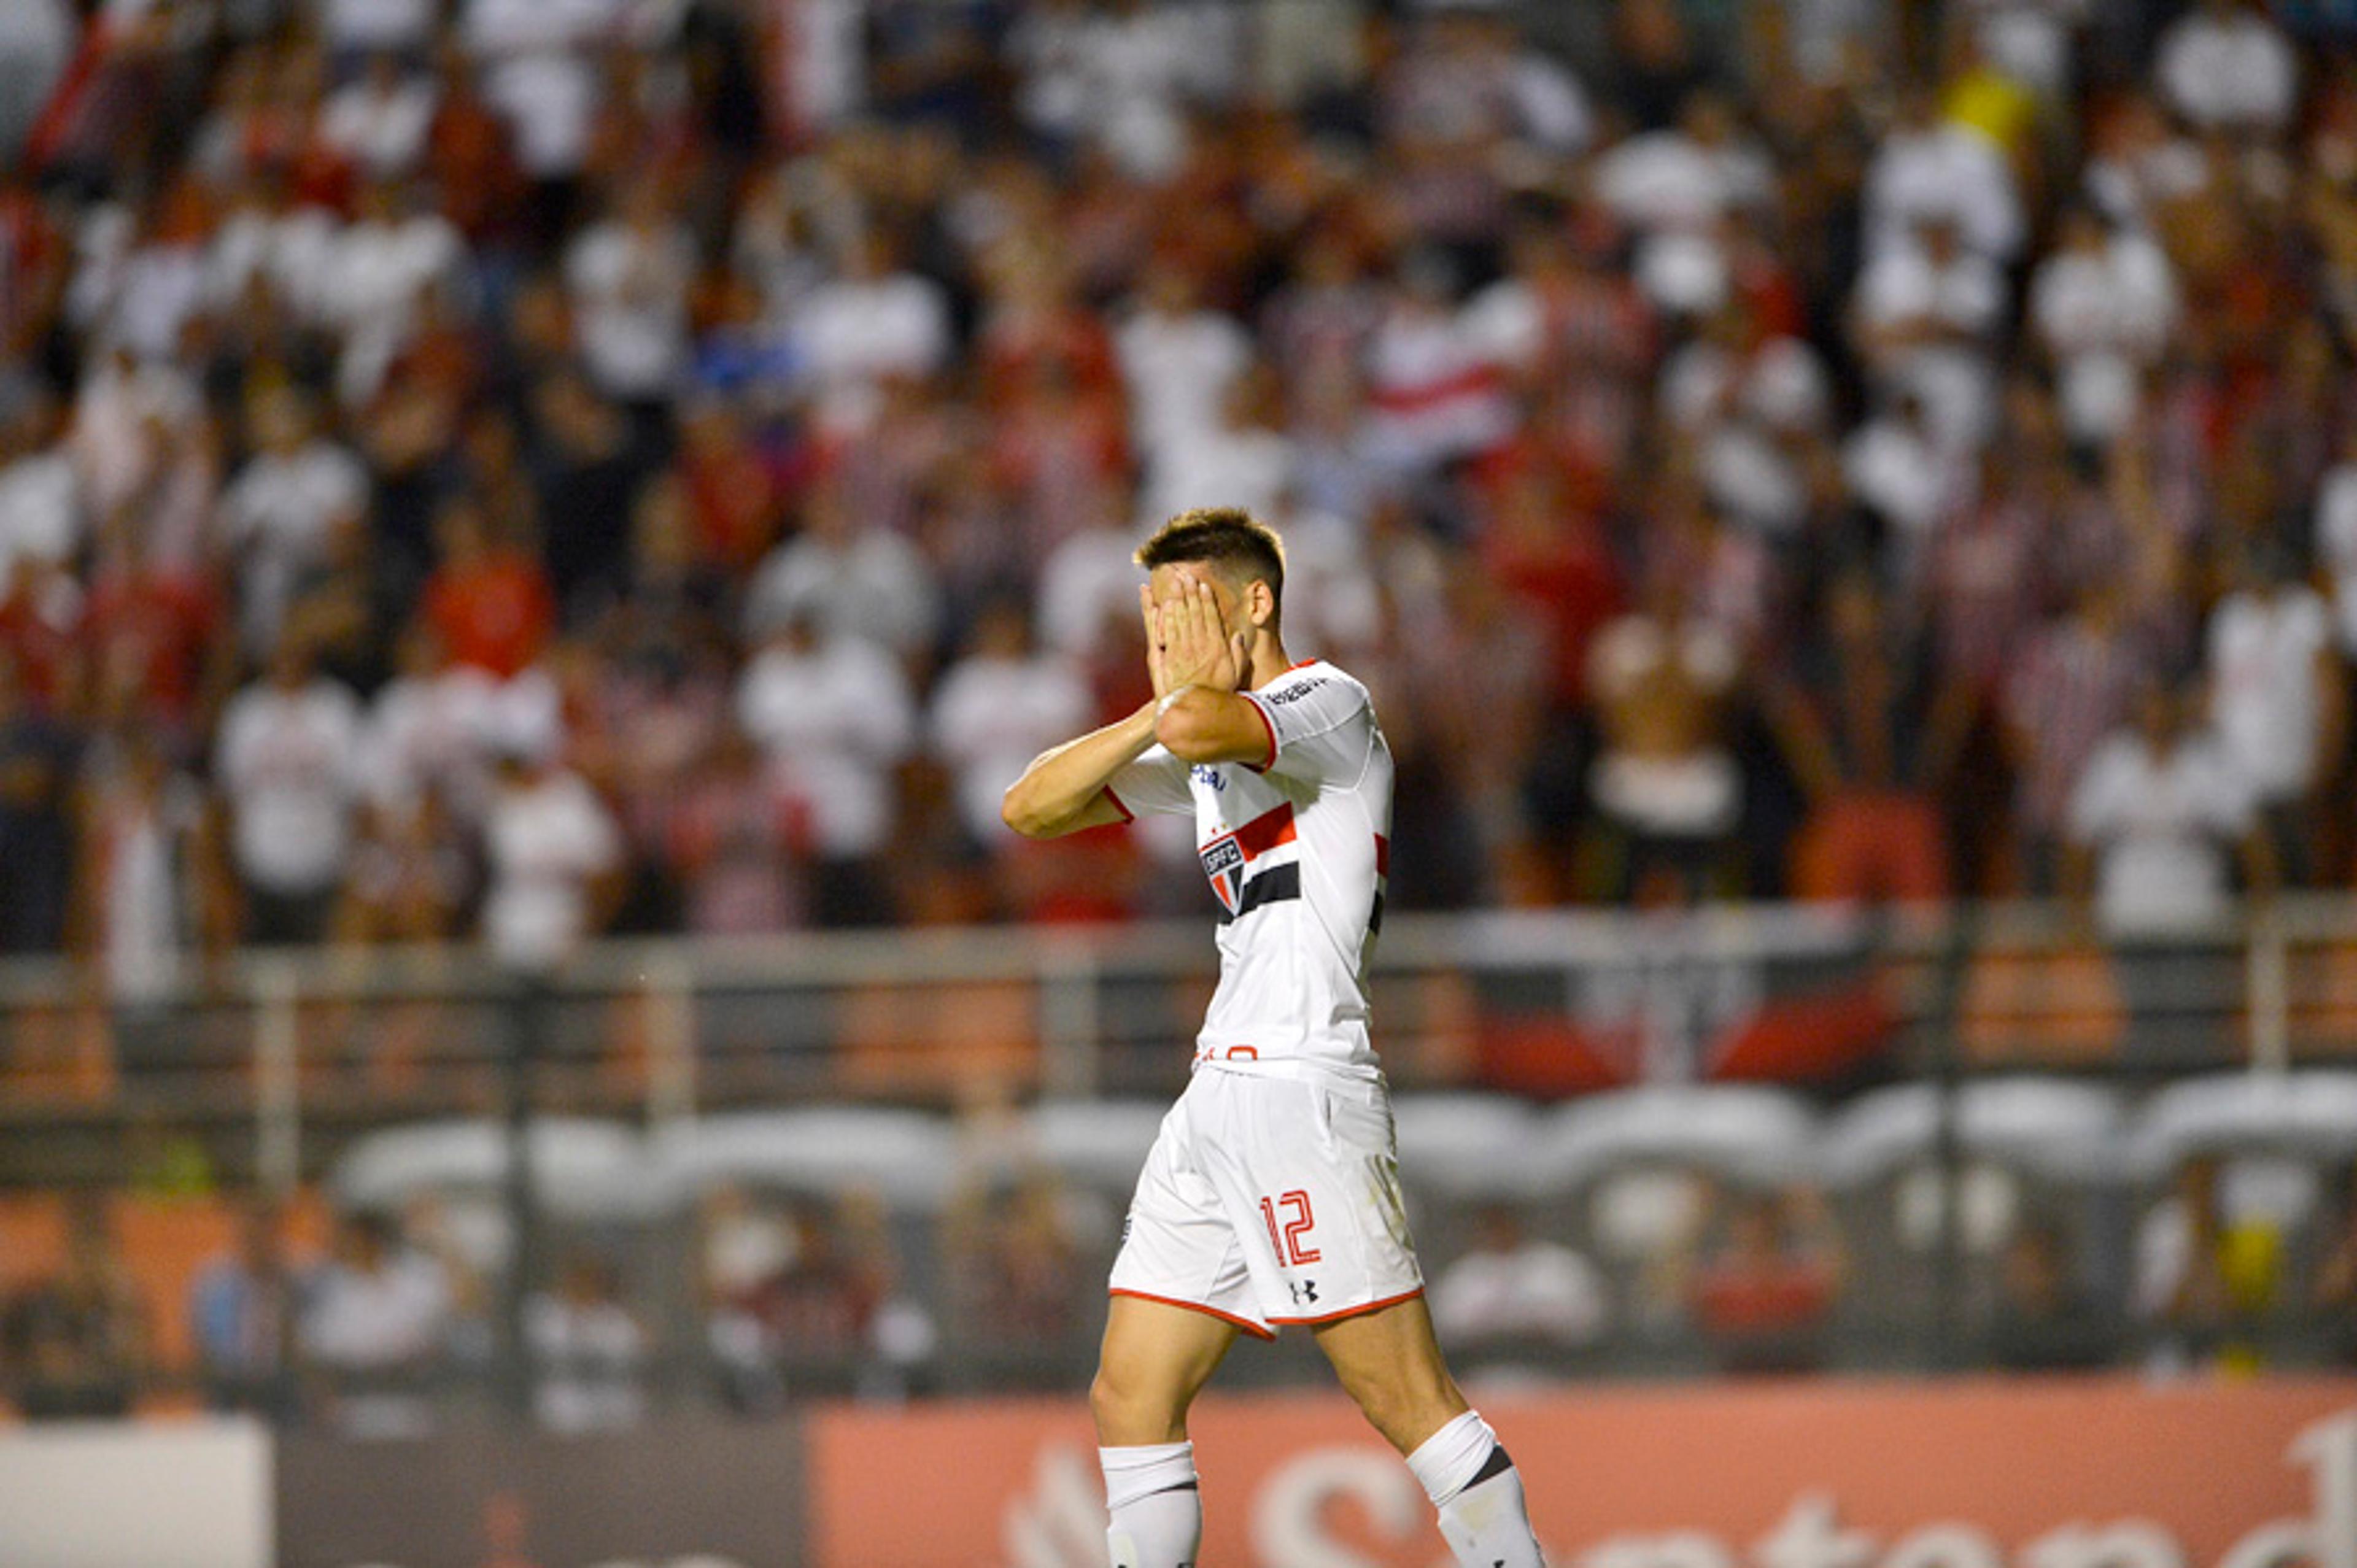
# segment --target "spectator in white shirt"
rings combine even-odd
[[[928,722],[932,753],[953,772],[958,819],[974,845],[995,849],[1006,843],[1001,815],[1003,793],[1039,753],[1089,727],[1092,699],[1081,667],[1072,659],[1033,647],[1028,606],[1002,599],[986,607],[978,618],[964,656],[945,672],[931,702]]]
[[[1936,524],[1960,501],[1975,467],[1940,440],[1920,397],[1902,388],[1843,444],[1841,461],[1849,499],[1878,526],[1878,535],[1893,560],[1892,582],[1913,583],[1928,555]]]
[[[631,184],[614,215],[583,233],[567,256],[566,277],[576,312],[576,330],[585,366],[600,391],[622,403],[642,406],[662,399],[674,389],[689,353],[688,295],[697,263],[692,240],[670,212],[662,185],[651,177]]]
[[[532,184],[531,231],[542,247],[552,247],[570,226],[604,83],[595,50],[615,17],[619,0],[467,0],[460,32],[467,48],[481,62],[482,95],[510,125],[517,164]]]
[[[128,346],[142,360],[165,360],[179,349],[184,327],[203,312],[208,302],[208,271],[201,199],[188,189],[157,199],[148,230],[141,242],[122,253],[119,264],[111,269],[98,324],[103,335]]]
[[[1921,400],[1945,444],[1959,448],[1977,446],[1988,434],[1995,413],[1996,366],[1991,345],[2008,305],[2006,274],[1987,255],[1969,249],[1954,219],[1935,213],[1923,218],[1916,242],[1887,246],[1869,263],[1859,279],[1853,305],[1856,330],[1862,351],[1884,389],[1913,391]]]
[[[2093,127],[2083,180],[2085,196],[2104,216],[2118,225],[2147,228],[2160,220],[2169,206],[2201,190],[2212,177],[2208,158],[2198,139],[2179,134],[2158,102],[2148,94],[2131,94]]]
[[[738,724],[764,751],[781,797],[804,823],[813,854],[811,913],[821,926],[866,925],[890,918],[893,905],[883,859],[892,842],[898,802],[896,769],[914,746],[916,716],[908,682],[894,656],[866,638],[841,636],[822,639],[814,615],[794,614],[743,672],[737,694]]]
[[[1203,59],[1202,40],[1178,6],[1120,0],[1114,5],[1084,8],[1093,13],[1069,32],[1069,44],[1050,32],[1043,64],[1068,57],[1065,70],[1051,70],[1028,97],[1028,106],[1108,152],[1130,177],[1149,181],[1168,176],[1186,149],[1183,109],[1190,90],[1205,70],[1219,70],[1218,56]]]
[[[619,903],[625,869],[624,842],[610,811],[588,783],[562,763],[563,726],[550,701],[509,703],[493,746],[499,767],[485,824],[488,889],[482,914],[483,934],[495,959],[514,968],[537,970],[554,963],[602,927]]]
[[[2240,0],[2202,0],[2198,8],[2171,26],[2160,41],[2154,73],[2172,108],[2197,130],[2275,135],[2287,128],[2298,105],[2298,64],[2288,40],[2257,8]]]
[[[102,521],[119,510],[147,485],[165,458],[164,438],[182,426],[198,409],[197,391],[178,371],[164,363],[141,363],[119,343],[85,376],[74,407],[67,437],[68,448],[83,488],[91,518]]]
[[[2247,552],[2238,565],[2236,585],[2214,609],[2207,632],[2207,671],[2211,721],[2255,800],[2287,875],[2300,882],[2315,872],[2306,849],[2316,842],[2311,816],[2321,805],[2317,793],[2337,767],[2345,736],[2342,671],[2332,648],[2328,610],[2321,596],[2294,575],[2277,550],[2264,545]]]
[[[372,697],[361,741],[363,785],[371,805],[402,815],[414,811],[427,794],[437,796],[468,825],[479,823],[489,804],[491,783],[490,744],[500,708],[500,685],[492,674],[472,666],[453,663],[430,624],[421,618],[404,633],[396,651],[396,673]]]
[[[1478,1215],[1473,1243],[1465,1253],[1441,1272],[1433,1287],[1434,1326],[1449,1350],[1476,1359],[1587,1347],[1598,1342],[1609,1327],[1610,1304],[1605,1278],[1589,1260],[1568,1246],[1528,1238],[1519,1214],[1507,1205],[1493,1205]]]
[[[878,410],[877,383],[889,376],[926,377],[943,366],[952,348],[948,301],[938,283],[900,267],[893,242],[873,228],[856,237],[847,246],[841,277],[812,289],[801,301],[792,323],[792,335],[821,393],[821,420],[838,428],[864,428]]]
[[[1130,400],[1133,441],[1148,463],[1178,450],[1199,433],[1216,427],[1223,402],[1234,381],[1244,373],[1252,360],[1251,339],[1243,328],[1229,316],[1201,305],[1194,278],[1175,263],[1152,265],[1144,277],[1137,305],[1116,331],[1116,352]]]
[[[286,171],[271,166],[237,185],[236,205],[214,234],[207,254],[208,306],[218,316],[244,308],[257,282],[265,286],[280,306],[302,320],[316,320],[325,314],[337,263],[339,221],[325,209],[300,201]]]
[[[435,0],[317,0],[317,24],[321,38],[337,57],[416,55],[432,41],[439,7]]]
[[[248,938],[264,944],[312,942],[324,936],[351,851],[353,814],[360,801],[358,701],[347,688],[315,672],[310,650],[291,637],[283,642],[271,659],[266,680],[242,691],[224,710],[217,746],[214,775],[230,808],[232,862],[248,896]]]
[[[1694,435],[1706,495],[1728,518],[1770,534],[1787,535],[1803,521],[1811,501],[1810,478],[1831,412],[1831,380],[1815,350],[1799,338],[1767,334],[1739,302],[1732,302],[1711,317],[1704,333],[1674,354],[1663,369],[1661,382],[1663,410],[1678,428]]]
[[[321,313],[343,336],[345,352],[339,368],[339,391],[347,406],[363,406],[380,388],[388,366],[414,335],[424,314],[423,295],[457,277],[467,251],[454,226],[425,204],[419,186],[376,179],[362,186],[354,220],[342,230],[331,250],[331,271],[319,293]]]
[[[1577,80],[1562,64],[1528,44],[1514,18],[1481,5],[1422,7],[1426,13],[1392,75],[1384,127],[1388,134],[1434,145],[1485,151],[1501,143],[1560,156],[1577,155],[1594,134],[1595,114]]]
[[[1279,390],[1273,371],[1258,365],[1232,384],[1214,424],[1181,438],[1178,445],[1158,456],[1153,467],[1146,509],[1148,515],[1166,518],[1198,506],[1233,506],[1263,518],[1270,517],[1291,488],[1295,456],[1292,439],[1273,425],[1280,408]]]
[[[1701,435],[1735,420],[1751,420],[1776,429],[1818,429],[1833,415],[1834,383],[1816,350],[1799,339],[1764,332],[1750,312],[1733,303],[1704,323],[1704,330],[1662,365],[1662,411],[1682,432]]]
[[[1912,241],[1887,246],[1860,274],[1856,307],[1869,352],[1889,355],[1929,343],[1982,343],[1999,324],[2007,299],[2003,272],[1986,256],[1966,248],[1958,224],[1947,215],[1934,214],[1921,220]]]
[[[1300,648],[1316,649],[1347,665],[1368,662],[1382,640],[1384,614],[1383,564],[1371,547],[1366,528],[1334,513],[1311,508],[1293,492],[1263,515],[1286,541],[1286,582],[1294,591],[1294,611],[1286,628]]]
[[[403,1244],[393,1221],[382,1214],[363,1213],[349,1218],[339,1230],[334,1257],[318,1270],[307,1296],[298,1332],[298,1345],[307,1363],[327,1376],[339,1427],[349,1436],[416,1436],[430,1427],[429,1383],[443,1367],[455,1318],[454,1282],[433,1256]]]
[[[2056,365],[2058,399],[2066,428],[2075,444],[2104,448],[2124,430],[2137,407],[2143,376],[2166,350],[2177,317],[2178,296],[2174,274],[2161,248],[2141,233],[2108,231],[2092,209],[2072,208],[2059,223],[2056,248],[2038,266],[2030,282],[2029,316],[2040,344]]]
[[[2239,854],[2247,892],[2261,898],[2273,893],[2278,866],[2272,835],[2261,830],[2249,784],[2212,732],[2194,727],[2191,702],[2155,685],[2139,694],[2133,722],[2098,745],[2072,796],[2066,823],[2066,887],[2075,901],[2090,898],[2097,927],[2111,942],[2112,970],[2127,1018],[2124,1047],[2136,1063],[2182,1069],[2216,1061],[2218,1033],[2215,1015],[2189,1001],[2185,986],[2186,960],[2197,950],[2206,955],[2216,927],[2232,914],[2232,866]]]
[[[525,1321],[537,1379],[533,1400],[536,1417],[544,1429],[565,1435],[628,1430],[641,1422],[649,1406],[646,1380],[649,1344],[645,1329],[619,1298],[614,1269],[600,1259],[584,1255],[567,1262],[556,1290],[533,1296]]]
[[[1110,513],[1063,539],[1049,553],[1039,568],[1036,601],[1046,640],[1059,651],[1084,661],[1107,640],[1108,632],[1122,633],[1137,621],[1135,550],[1145,533],[1116,514]]]
[[[55,399],[43,389],[28,391],[0,424],[0,585],[11,580],[16,561],[21,557],[55,566],[70,564],[82,542],[85,526],[83,487],[61,439],[62,426]]]
[[[2087,22],[2093,0],[1972,0],[1964,6],[1979,54],[2000,73],[2057,104],[2066,102],[2073,85],[2077,42],[2075,35]]]
[[[1057,145],[1069,146],[1092,129],[1097,90],[1090,48],[1091,11],[1084,0],[1041,0],[1024,8],[1006,37],[1006,54],[1017,77],[1015,96],[1016,108],[1028,131]]]
[[[1899,119],[1877,152],[1867,172],[1862,200],[1869,254],[1889,245],[1905,243],[1918,225],[1936,216],[1951,220],[1968,249],[2003,263],[2018,256],[2028,236],[2015,177],[2001,150],[1976,130],[1944,119],[1932,92],[1917,89],[1902,99]]]
[[[795,618],[808,618],[824,639],[858,637],[905,656],[914,656],[931,650],[938,622],[939,593],[929,561],[907,538],[880,527],[862,524],[833,486],[822,486],[811,497],[799,534],[769,555],[756,573],[747,596],[746,630],[756,642],[772,636]]]
[[[439,98],[433,77],[404,70],[399,57],[390,53],[371,54],[361,76],[331,94],[320,109],[319,139],[374,178],[398,177],[413,171],[424,152]]]
[[[263,652],[276,645],[283,620],[301,577],[335,558],[335,533],[362,525],[368,499],[367,471],[349,450],[320,434],[316,410],[307,395],[290,386],[264,384],[249,401],[249,429],[256,450],[221,495],[219,522],[222,544],[240,560],[244,644],[250,651]]]
[[[1686,233],[1703,232],[1728,213],[1762,207],[1773,193],[1774,167],[1760,146],[1744,134],[1727,103],[1715,93],[1698,91],[1684,101],[1677,126],[1631,136],[1598,157],[1593,173],[1595,194],[1621,220],[1646,235],[1666,231]]]
[[[118,1015],[116,1053],[126,1057],[156,1032],[122,1023],[157,1014],[187,973],[186,958],[194,950],[222,951],[234,942],[235,908],[216,815],[195,779],[175,768],[158,732],[132,724],[85,749],[78,782],[77,861],[70,925],[79,927],[74,944],[95,962]]]
[[[2226,915],[2231,886],[2230,856],[2240,848],[2251,857],[2254,883],[2264,883],[2267,840],[2255,833],[2254,802],[2248,786],[2213,735],[2191,726],[2186,701],[2165,687],[2153,684],[2138,693],[2132,723],[2098,745],[2072,795],[2065,827],[2072,855],[2070,883],[2077,895],[2093,894],[2094,913],[2107,933],[2151,935],[2198,929]]]

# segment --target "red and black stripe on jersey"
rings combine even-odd
[[[1221,906],[1220,919],[1223,925],[1267,904],[1297,899],[1300,897],[1300,868],[1297,860],[1289,858],[1254,872],[1254,866],[1277,850],[1297,844],[1294,805],[1286,801],[1201,846],[1198,854]]]
[[[1254,865],[1276,849],[1297,843],[1294,805],[1287,801],[1202,846],[1198,854],[1221,904],[1220,923],[1226,924],[1265,905],[1300,898],[1300,863],[1292,858],[1254,873]],[[1374,841],[1376,883],[1369,919],[1369,935],[1380,933],[1389,867],[1389,840],[1379,832]]]

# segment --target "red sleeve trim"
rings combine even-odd
[[[1114,1287],[1108,1290],[1108,1296],[1125,1296],[1197,1312],[1222,1321],[1262,1340],[1274,1340],[1276,1337],[1270,1328],[1247,1319],[1200,1303],[1173,1298],[1125,1288]]]
[[[1120,813],[1124,823],[1134,823],[1135,820],[1135,814],[1121,799],[1110,784],[1102,787],[1102,793],[1114,807]]]
[[[1272,1324],[1288,1326],[1315,1326],[1375,1312],[1423,1295],[1424,1288],[1420,1285],[1414,1289],[1387,1298],[1344,1308],[1321,1316],[1302,1317],[1283,1317],[1272,1316],[1269,1320]]]
[[[1378,833],[1374,835],[1376,874],[1380,876],[1388,875],[1390,857],[1390,846],[1388,839],[1385,835]]]
[[[1256,772],[1265,772],[1277,758],[1278,745],[1273,724],[1260,699],[1249,693],[1241,693],[1263,725],[1268,735],[1268,757],[1266,761],[1257,765],[1247,762],[1243,765]]]

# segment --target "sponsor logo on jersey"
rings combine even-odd
[[[1315,677],[1271,693],[1265,699],[1273,705],[1284,705],[1299,700],[1328,682],[1326,677]]]
[[[1205,785],[1216,791],[1224,791],[1227,787],[1227,779],[1221,770],[1206,765],[1195,765],[1190,768],[1190,778],[1195,781]]]
[[[1239,909],[1246,862],[1243,851],[1232,832],[1200,847],[1199,854],[1203,869],[1213,891],[1229,915],[1233,916]]]

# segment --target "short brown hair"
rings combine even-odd
[[[1135,562],[1150,570],[1167,564],[1197,562],[1211,563],[1240,585],[1256,578],[1266,582],[1273,599],[1281,607],[1285,565],[1284,543],[1275,531],[1241,508],[1199,508],[1181,512],[1168,521],[1135,552]]]

